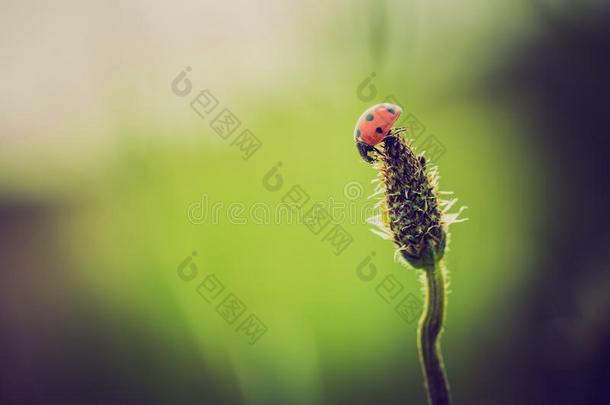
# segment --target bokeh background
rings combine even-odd
[[[609,178],[610,15],[605,1],[501,1],[234,1],[228,2],[2,1],[0,10],[0,404],[293,404],[426,403],[414,341],[420,288],[417,273],[396,263],[392,244],[374,235],[362,218],[372,200],[374,170],[359,159],[353,143],[354,122],[367,106],[393,98],[419,126],[411,133],[420,149],[435,149],[443,190],[454,190],[469,220],[453,227],[447,262],[452,277],[443,349],[456,404],[609,404],[607,383],[610,377]],[[332,212],[329,226],[316,234],[298,217],[318,202]],[[211,121],[225,107],[240,121],[240,127],[225,140],[214,131]],[[296,191],[308,194],[309,201],[296,217],[275,215],[278,205]],[[219,102],[213,112],[200,116],[190,104],[206,89]],[[224,298],[236,296],[246,309],[232,324],[223,319]],[[248,128],[262,146],[246,159],[237,136]],[[349,236],[351,242],[339,252],[327,235],[335,224]],[[253,313],[264,326],[264,333],[250,334],[241,326]],[[211,288],[221,282],[225,289],[208,302],[199,293],[201,283]],[[395,310],[403,301],[410,304],[408,312]],[[362,268],[374,272],[363,279]]]

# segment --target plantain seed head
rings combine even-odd
[[[460,214],[450,214],[446,212],[457,200],[442,201],[439,197],[439,193],[437,189],[438,179],[436,168],[428,169],[423,155],[416,155],[410,145],[400,134],[401,130],[394,130],[392,134],[385,139],[383,145],[383,154],[379,155],[375,165],[379,172],[379,193],[384,195],[381,203],[382,215],[372,221],[381,228],[376,231],[388,239],[392,239],[398,247],[398,253],[415,268],[421,268],[432,265],[443,257],[447,242],[447,227],[450,222],[459,222],[456,217]]]

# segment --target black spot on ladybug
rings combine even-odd
[[[383,131],[381,127],[377,127],[376,130],[377,133],[381,134]]]
[[[395,110],[392,108],[388,108],[387,110],[390,114],[394,115],[392,114],[395,114]]]
[[[366,116],[366,120],[368,121],[372,121],[374,117],[373,114],[369,114]]]

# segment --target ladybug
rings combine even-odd
[[[393,125],[402,113],[402,109],[397,105],[386,103],[381,103],[373,106],[366,110],[360,117],[357,122],[354,134],[357,148],[361,156],[367,163],[373,163],[375,159],[368,154],[374,151],[381,153],[375,146],[384,140],[390,133]]]

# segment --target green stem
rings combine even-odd
[[[432,405],[449,405],[451,402],[448,383],[444,368],[439,341],[443,326],[445,303],[445,288],[444,271],[440,262],[435,261],[435,264],[424,268],[425,274],[425,307],[420,320],[418,331],[418,345],[421,364],[427,391],[428,403]]]

